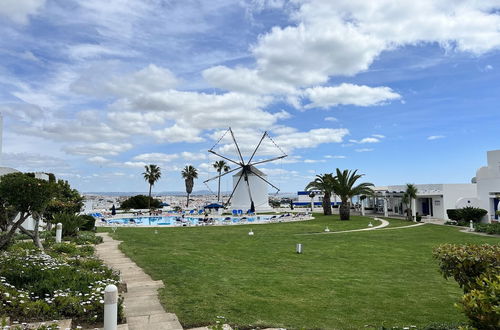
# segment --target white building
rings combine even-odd
[[[498,221],[499,217],[496,213],[500,208],[499,206],[500,200],[500,150],[487,151],[487,166],[482,167],[477,170],[475,179],[472,179],[476,182],[477,190],[477,196],[481,208],[486,209],[488,213],[484,220],[489,222],[494,221]]]
[[[240,209],[244,212],[246,212],[250,209],[251,205],[249,190],[255,207],[256,212],[265,212],[272,211],[272,207],[269,205],[268,184],[258,176],[267,179],[267,175],[256,168],[252,166],[251,171],[248,175],[248,185],[244,178],[239,179],[243,173],[243,169],[240,171],[233,175],[233,185],[234,193],[230,203],[231,204],[230,209]],[[253,174],[252,172],[256,173],[257,175]]]
[[[302,206],[309,207],[311,206],[311,202],[313,202],[315,207],[321,207],[322,205],[324,195],[322,191],[312,190],[310,191],[298,191],[297,194],[297,201],[293,202],[294,206]],[[340,204],[340,200],[337,195],[333,194],[330,199],[331,200],[331,204],[332,206]],[[314,193],[314,197],[312,199],[310,196],[311,193]]]
[[[478,206],[476,199],[476,184],[416,184],[417,192],[417,198],[413,201],[412,210],[414,215],[418,214],[424,217],[448,220],[446,209],[453,209],[466,206]],[[389,215],[403,215],[405,208],[402,202],[402,197],[406,189],[406,185],[391,185],[393,186],[375,187],[375,197],[368,197],[365,201],[365,209],[372,210],[376,213],[386,213]]]

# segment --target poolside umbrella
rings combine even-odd
[[[250,210],[251,213],[255,213],[255,206],[253,201],[251,201],[251,205]]]
[[[211,203],[213,204],[209,204],[203,207],[206,209],[208,208],[209,209],[216,209],[223,208],[223,205],[216,203]]]
[[[113,204],[111,209],[111,213],[112,215],[116,215],[116,208],[114,204]]]

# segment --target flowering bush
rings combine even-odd
[[[20,319],[24,321],[47,320],[62,318],[71,318],[76,321],[93,324],[103,321],[104,288],[109,284],[118,284],[119,276],[103,264],[99,259],[89,256],[87,247],[79,248],[74,244],[60,243],[50,245],[44,253],[35,249],[21,249],[15,246],[8,251],[0,254],[0,317],[7,314],[12,319]],[[123,299],[119,299],[119,319],[123,317],[122,305]]]

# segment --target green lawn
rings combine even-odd
[[[113,236],[124,241],[121,245],[122,250],[155,279],[162,279],[167,287],[160,291],[160,298],[167,310],[176,313],[183,325],[189,327],[213,324],[217,316],[224,316],[228,323],[242,327],[259,326],[316,329],[359,329],[367,325],[385,326],[423,325],[435,322],[459,322],[465,319],[452,305],[462,294],[455,281],[445,281],[438,272],[437,262],[432,258],[432,248],[441,243],[499,243],[498,239],[461,233],[454,227],[430,225],[404,229],[313,235],[303,235],[308,233],[321,232],[328,225],[332,231],[365,228],[371,219],[353,216],[351,221],[339,221],[337,216],[331,217],[318,216],[316,220],[293,223],[215,227],[173,228],[154,228],[119,228]],[[304,244],[304,254],[298,256],[295,252],[295,243]],[[393,220],[392,227],[410,223],[399,220]],[[246,235],[251,227],[256,236]]]

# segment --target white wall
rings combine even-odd
[[[449,219],[446,213],[446,209],[455,209],[458,201],[462,198],[473,198],[476,196],[477,190],[476,184],[443,184],[444,208],[444,219],[449,220]]]
[[[252,197],[256,211],[259,212],[271,211],[272,209],[269,204],[268,191],[268,184],[253,174],[249,174],[248,177]],[[245,181],[243,177],[235,191],[230,203],[231,203],[230,209],[240,209],[244,212],[250,209],[250,200],[247,183]],[[237,175],[233,175],[233,190],[236,185],[240,177]],[[266,176],[261,175],[262,177],[266,179]]]
[[[496,193],[500,193],[500,150],[487,151],[487,166],[479,168],[476,173],[477,191],[477,197],[478,197],[482,208],[488,210],[488,215],[483,220],[483,222],[490,222],[492,217],[494,215],[493,210],[494,210],[491,199],[494,198]]]

